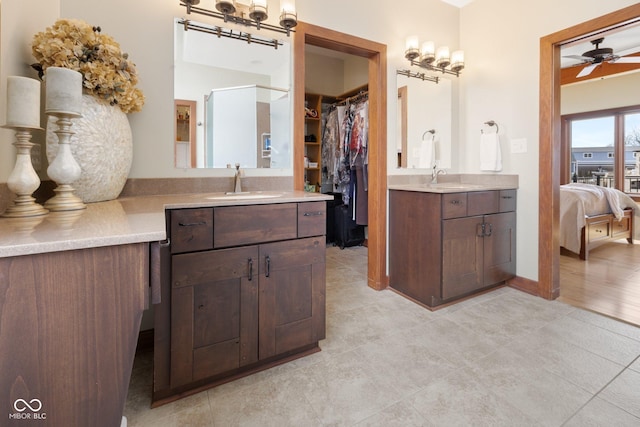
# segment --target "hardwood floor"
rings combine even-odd
[[[588,261],[582,261],[576,256],[563,254],[560,258],[560,301],[596,312],[636,325],[640,326],[640,243],[628,244],[626,240],[619,240],[599,247],[590,252]]]

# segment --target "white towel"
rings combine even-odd
[[[499,136],[497,133],[484,133],[481,135],[480,148],[480,169],[483,171],[498,171],[502,170],[502,163]]]
[[[423,139],[420,146],[419,163],[419,168],[426,168],[430,169],[434,166],[436,161],[435,146],[436,145],[434,135],[431,134]]]

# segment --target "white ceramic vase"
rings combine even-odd
[[[83,118],[72,119],[71,153],[80,166],[82,171],[79,179],[71,184],[76,194],[86,203],[112,200],[118,197],[124,186],[130,170],[133,156],[132,147],[132,135],[130,125],[127,117],[118,106],[112,106],[107,102],[90,95],[82,94]],[[55,133],[57,129],[56,118],[49,116],[47,122],[46,143],[47,147],[46,151],[49,164],[54,160],[58,149],[58,139]]]

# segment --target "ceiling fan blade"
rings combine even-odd
[[[575,59],[578,60],[591,62],[593,59],[593,58],[585,56],[579,55],[566,55],[562,57],[565,58]]]
[[[582,69],[580,72],[576,77],[578,78],[586,76],[590,74],[599,64],[590,64]]]
[[[614,63],[640,63],[640,56],[635,56],[637,57],[621,57],[615,60]]]

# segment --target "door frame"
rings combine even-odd
[[[539,240],[538,295],[548,299],[558,298],[560,291],[560,282],[559,262],[560,254],[559,231],[559,205],[561,169],[560,161],[561,157],[560,62],[560,49],[563,44],[586,37],[627,24],[631,21],[640,20],[640,3],[639,3],[545,36],[540,39],[540,99],[539,122]]]
[[[386,45],[300,21],[296,27],[293,42],[294,53],[293,57],[294,71],[294,142],[293,146],[294,162],[293,168],[294,190],[302,190],[304,186],[304,107],[305,85],[305,45],[307,44],[368,58],[369,122],[368,155],[369,159],[368,184],[368,287],[378,290],[388,287],[388,277],[386,271],[387,220],[387,60]]]

